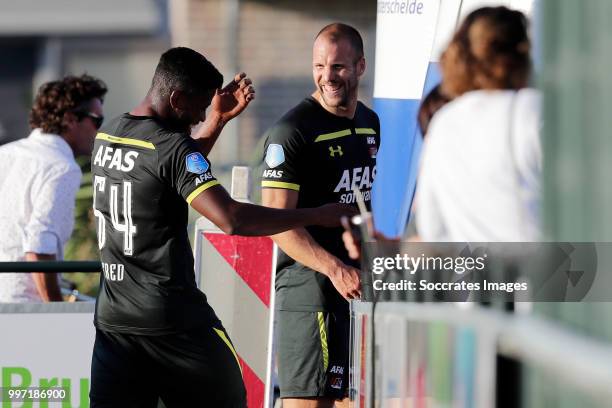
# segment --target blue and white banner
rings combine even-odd
[[[373,209],[377,229],[390,236],[401,235],[408,215],[416,180],[416,172],[418,164],[418,156],[422,142],[416,120],[417,112],[428,74],[438,19],[441,0],[378,0],[376,48],[376,64],[374,94],[374,108],[380,117],[381,125],[381,146],[377,158],[377,178],[374,184]]]
[[[378,0],[374,97],[374,108],[381,120],[381,147],[377,156],[377,176],[373,189],[373,211],[377,229],[389,236],[402,236],[409,215],[415,190],[422,140],[417,121],[417,114],[421,99],[441,80],[438,66],[439,56],[448,43],[457,25],[466,14],[481,6],[504,5],[530,13],[535,0]]]

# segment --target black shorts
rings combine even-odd
[[[309,312],[276,310],[276,317],[278,377],[281,398],[314,397],[327,397],[337,399],[342,399],[347,396],[348,382],[349,345],[350,325],[348,312]]]
[[[160,398],[167,408],[202,407],[215,407],[242,408],[246,407],[246,393],[237,356],[224,329],[204,326],[181,333],[169,335],[155,336],[134,335],[96,330],[96,338],[92,357],[90,403],[91,408],[156,408]]]

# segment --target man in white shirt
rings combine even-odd
[[[33,130],[29,137],[0,147],[0,261],[37,261],[62,259],[64,246],[71,234],[74,222],[75,197],[80,184],[82,173],[75,160],[75,156],[90,155],[96,133],[103,120],[102,102],[107,90],[106,85],[100,80],[87,75],[77,77],[67,76],[61,80],[45,83],[40,87],[30,114],[30,125]],[[56,273],[0,273],[0,303],[62,301]]]

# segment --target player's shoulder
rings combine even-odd
[[[110,134],[114,133],[118,129],[121,122],[121,119],[125,117],[127,114],[122,114],[112,118],[101,126],[98,132],[101,133]]]
[[[296,105],[284,114],[280,121],[302,122],[320,114],[321,108],[318,102],[311,96],[310,96],[303,99]]]
[[[299,103],[288,111],[274,124],[272,128],[291,128],[299,130],[303,128],[317,118],[320,110],[313,98],[309,97],[304,99]]]
[[[129,116],[124,118],[125,120],[121,122],[120,133],[132,136],[144,142],[151,150],[155,150],[159,157],[171,156],[175,154],[188,150],[197,150],[196,142],[184,130],[179,130],[169,127],[155,118],[151,117],[133,117]]]
[[[133,116],[128,113],[124,113],[112,119],[101,128],[96,138],[111,143],[128,146],[132,148],[138,148],[146,150],[155,150],[156,140],[156,134],[161,126],[152,117],[138,116]]]
[[[372,121],[379,122],[379,118],[376,112],[360,101],[357,101],[356,115],[360,116]]]
[[[174,167],[178,165],[179,167],[185,165],[188,171],[192,168],[199,169],[204,168],[208,169],[210,166],[208,159],[200,152],[197,144],[188,133],[177,131],[167,131],[159,134],[158,148],[158,156],[159,163],[162,167],[167,166]]]
[[[376,112],[368,107],[363,102],[359,101],[357,103],[355,114],[353,118],[353,122],[355,127],[355,131],[359,134],[360,133],[369,135],[379,142],[380,140],[380,121]]]
[[[274,125],[270,127],[266,133],[266,139],[270,142],[279,142],[292,141],[299,144],[307,143],[307,135],[311,133],[313,127],[317,127],[317,124],[325,121],[326,115],[317,101],[311,97],[307,97],[284,114]]]
[[[156,166],[173,166],[177,163],[184,160],[187,155],[198,152],[197,144],[186,132],[168,127],[157,119],[152,117],[138,116],[124,114],[112,120],[100,130],[97,138],[112,144],[127,147],[138,152],[139,157],[146,157],[143,162]],[[102,153],[96,152],[96,157]]]
[[[177,150],[190,149],[196,149],[196,142],[186,132],[174,131],[167,129],[158,129],[152,137],[155,143],[159,148],[161,152],[173,152]]]

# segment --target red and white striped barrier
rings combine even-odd
[[[276,246],[269,237],[251,237],[229,236],[225,234],[205,218],[201,218],[196,222],[194,249],[196,279],[229,334],[240,360],[247,393],[248,408],[270,407],[270,393],[265,391],[270,389],[272,332],[273,328],[272,314],[274,299],[274,274],[276,259]]]

